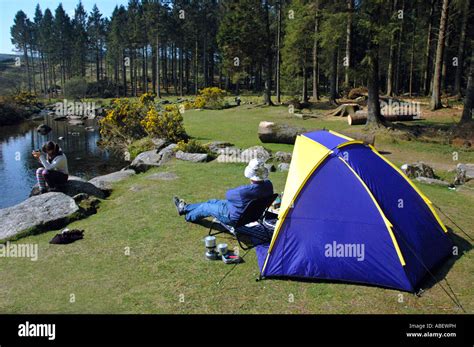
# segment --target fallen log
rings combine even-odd
[[[259,123],[258,131],[258,135],[260,140],[264,143],[274,143],[295,144],[296,136],[306,132],[320,130],[322,129],[307,129],[299,127],[293,127],[286,124],[279,124],[272,122],[263,121]],[[375,141],[375,136],[370,134],[354,133],[338,132],[355,140],[363,141],[364,143],[374,145]]]
[[[366,123],[368,116],[367,112],[359,112],[361,111],[357,112],[353,115],[349,115],[347,119],[349,125],[362,125]],[[381,115],[382,119],[388,121],[392,122],[401,121],[410,121],[415,120],[416,115]]]
[[[330,116],[340,116],[344,117],[346,116],[355,114],[360,108],[360,107],[361,106],[356,103],[353,103],[349,104],[343,104],[339,106],[339,107],[327,114],[325,115]]]
[[[272,122],[263,121],[259,123],[258,131],[258,135],[261,142],[266,143],[275,143],[294,144],[297,135],[301,134],[307,131],[305,128],[297,127],[292,127],[286,124],[279,124]]]

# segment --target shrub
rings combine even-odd
[[[205,88],[199,91],[199,95],[196,98],[194,102],[194,108],[200,108],[219,109],[223,108],[224,102],[224,97],[227,93],[225,91],[217,87],[208,87],[210,88]]]
[[[130,158],[131,160],[135,159],[137,155],[143,152],[153,150],[155,147],[155,145],[150,137],[146,137],[141,139],[134,141],[130,144],[129,144],[127,149],[130,154]]]
[[[74,77],[67,81],[64,86],[64,93],[66,97],[70,98],[74,98],[78,99],[86,97],[88,89],[88,85],[86,80],[84,78],[80,77]]]
[[[14,103],[18,105],[25,106],[37,105],[36,104],[38,103],[37,96],[34,94],[29,92],[23,91],[22,91],[12,97],[13,104]]]
[[[132,141],[146,136],[146,132],[141,123],[143,119],[143,115],[146,111],[140,103],[126,99],[114,99],[109,109],[106,113],[106,116],[99,121],[100,129],[100,133],[102,137],[102,143],[113,146],[123,143],[128,143]]]
[[[0,126],[5,125],[11,125],[19,122],[27,118],[28,114],[23,107],[11,102],[4,100],[0,100]]]
[[[183,118],[176,105],[168,105],[162,110],[158,110],[154,107],[149,108],[144,119],[141,122],[141,124],[148,135],[154,137],[165,138],[173,142],[177,142],[188,138],[183,125]]]
[[[193,139],[192,139],[188,141],[187,142],[182,140],[177,143],[177,147],[174,149],[177,151],[181,151],[189,153],[209,153],[209,152],[208,148],[197,141]]]
[[[150,103],[154,103],[153,102],[156,96],[152,93],[145,93],[141,95],[139,100],[142,104],[147,105]]]

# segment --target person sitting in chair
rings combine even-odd
[[[212,199],[205,202],[192,204],[187,204],[184,200],[174,197],[173,201],[177,209],[179,215],[184,215],[187,222],[195,222],[207,217],[215,217],[224,224],[233,225],[239,220],[245,208],[252,200],[268,197],[273,194],[273,187],[272,182],[268,179],[268,169],[264,166],[264,162],[257,159],[252,159],[249,163],[244,172],[245,177],[250,180],[250,184],[228,190],[226,194],[226,200],[222,200]]]
[[[58,144],[50,141],[44,144],[41,151],[33,151],[32,154],[43,166],[36,170],[36,176],[38,185],[40,190],[40,194],[47,192],[49,188],[54,190],[60,185],[62,185],[66,183],[68,179],[68,171],[67,158],[60,148]]]

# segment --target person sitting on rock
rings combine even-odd
[[[62,151],[57,143],[50,141],[44,144],[41,151],[33,151],[32,155],[44,166],[36,170],[36,176],[40,194],[47,192],[49,188],[53,190],[57,188],[57,187],[66,183],[68,179],[68,167],[66,155]]]
[[[228,190],[226,194],[226,200],[222,200],[212,199],[205,202],[192,204],[187,204],[184,200],[174,197],[173,201],[177,209],[179,215],[184,215],[187,222],[196,222],[207,217],[214,217],[223,223],[230,225],[234,225],[240,218],[245,208],[251,200],[268,197],[273,194],[273,186],[270,180],[268,180],[268,169],[264,166],[264,162],[253,158],[245,169],[244,174],[250,180],[250,184]]]

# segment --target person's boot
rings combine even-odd
[[[185,214],[185,210],[186,204],[184,201],[184,200],[177,198],[179,197],[175,197],[177,196],[173,197],[173,203],[175,204],[177,211],[180,216]]]

